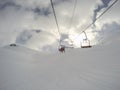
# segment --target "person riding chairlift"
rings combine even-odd
[[[60,45],[59,51],[63,53],[64,51],[65,53],[65,46],[64,45]]]

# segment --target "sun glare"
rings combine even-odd
[[[81,41],[86,38],[85,37],[82,33],[82,35],[75,34],[77,35],[71,35],[70,37],[73,42],[74,46],[77,48],[81,46]]]

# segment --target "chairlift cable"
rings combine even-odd
[[[90,24],[84,29],[79,33],[80,34],[76,36],[73,40],[75,40],[79,35],[83,33],[89,28],[101,17],[114,5],[118,0],[115,0],[106,10],[97,17],[95,21]]]
[[[68,41],[69,39],[72,44],[70,45],[73,45],[73,41],[69,38],[70,30],[70,29],[72,26],[73,19],[74,17],[77,4],[77,0],[74,0],[74,3],[72,11],[72,16],[71,14],[70,21],[68,23],[68,30],[66,34],[68,35]]]
[[[75,0],[73,8],[72,15],[70,20],[68,30],[69,28],[68,32],[68,36],[69,35],[72,22],[74,17],[77,4],[77,0]]]
[[[51,4],[53,12],[55,19],[55,20],[57,27],[59,35],[61,36],[59,25],[57,19],[57,18],[54,7],[53,2],[54,1],[50,0],[51,2]],[[59,40],[59,42],[60,42],[60,41]]]

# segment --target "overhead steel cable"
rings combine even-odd
[[[115,0],[106,10],[97,17],[95,21],[90,24],[79,33],[73,40],[75,40],[79,35],[83,33],[87,30],[89,29],[87,28],[89,28],[101,17],[114,5],[118,0]]]
[[[70,30],[72,23],[74,17],[77,4],[77,0],[75,0],[74,4],[73,9],[72,15],[70,20],[68,30],[69,28],[68,33],[69,36]]]
[[[53,2],[54,1],[50,0],[51,2],[51,4],[53,12],[55,19],[55,20],[57,27],[59,35],[61,36],[59,25],[57,19],[57,18],[54,7]]]
[[[66,34],[68,35],[68,39],[71,43],[71,45],[73,45],[73,41],[69,38],[70,30],[70,29],[72,26],[73,19],[74,17],[77,4],[77,0],[74,0],[74,6],[73,4],[72,14],[70,18],[70,21],[68,23],[68,30]],[[61,41],[62,43],[62,40]]]

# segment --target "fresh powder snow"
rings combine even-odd
[[[116,40],[110,44],[104,45],[98,45],[88,49],[82,49],[78,48],[74,49],[67,49],[65,53],[61,53],[59,52],[51,54],[47,54],[29,49],[19,45],[15,46],[7,46],[0,48],[0,90],[120,90],[120,50],[119,45],[120,47],[120,41]]]

